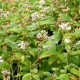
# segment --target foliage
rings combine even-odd
[[[80,9],[79,0],[26,0],[12,1],[3,0],[1,1],[0,2],[0,80],[45,80],[79,80],[80,78]]]

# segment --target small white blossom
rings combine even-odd
[[[72,41],[69,39],[65,39],[66,44],[67,43],[70,43]]]
[[[47,48],[48,50],[53,46],[49,45],[43,45],[43,48]]]
[[[49,38],[53,40],[54,38],[54,36],[52,36]]]
[[[71,30],[71,27],[66,27],[66,30]]]
[[[44,35],[42,36],[46,36],[48,32],[47,32],[44,30],[43,30],[40,32]]]
[[[36,35],[38,39],[42,38],[42,34],[40,33],[39,33]]]
[[[62,24],[58,26],[60,27],[64,30],[68,25],[68,23],[60,23]]]
[[[4,13],[4,16],[7,17],[7,15],[8,14]]]
[[[20,46],[21,49],[25,49],[25,45],[24,41],[21,41],[21,43],[17,45]]]
[[[6,75],[10,75],[10,72],[6,71],[8,70],[4,70],[0,72]]]
[[[7,80],[10,80],[10,76],[7,76]]]
[[[39,2],[40,5],[44,5],[46,3],[44,2],[46,1],[42,0]]]
[[[8,28],[11,26],[7,25],[7,29]]]
[[[32,21],[36,21],[37,18],[39,18],[38,12],[36,12],[31,15],[32,17]]]
[[[6,16],[10,15],[9,11],[8,10],[6,14],[8,15]]]
[[[37,47],[37,48],[40,52],[41,48],[41,47]]]
[[[64,6],[59,6],[59,8],[64,8]]]
[[[42,8],[42,6],[39,6],[39,8]]]
[[[70,10],[68,6],[67,9],[62,9],[63,12],[66,12]]]
[[[76,44],[76,45],[79,44],[80,44],[80,42],[79,40]]]
[[[4,60],[0,60],[1,63],[5,61]]]

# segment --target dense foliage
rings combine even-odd
[[[14,0],[13,2],[10,0],[3,0],[1,1],[0,2],[0,80],[80,80],[80,9],[79,0],[20,0],[16,2]]]

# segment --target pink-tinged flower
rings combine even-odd
[[[31,15],[32,19],[32,21],[36,21],[37,18],[39,18],[38,12],[36,12]]]
[[[79,44],[80,44],[80,42],[79,40],[76,44],[76,45]]]
[[[54,38],[54,36],[52,36],[49,38],[53,40]]]
[[[47,32],[44,30],[43,30],[40,32],[44,35],[42,36],[46,36],[48,32]]]
[[[10,75],[10,72],[6,71],[8,70],[4,70],[0,72],[6,75]]]
[[[10,80],[10,76],[7,76],[7,80]]]
[[[42,38],[42,34],[40,33],[39,33],[36,35],[38,39]]]
[[[64,8],[64,6],[59,6],[59,8]]]
[[[20,46],[21,49],[25,49],[25,45],[24,41],[21,41],[21,43],[17,45]]]
[[[66,30],[71,30],[71,27],[66,27]]]
[[[42,0],[39,2],[40,5],[44,5],[46,3],[44,2],[46,1]]]
[[[41,47],[37,47],[37,48],[40,52],[41,48]]]
[[[70,10],[70,8],[68,6],[67,9],[62,9],[63,12],[66,12]]]
[[[11,26],[7,25],[7,29],[8,28]]]
[[[64,30],[68,25],[68,23],[60,23],[62,24],[58,26],[60,27]]]
[[[4,60],[0,60],[1,63],[5,61]]]
[[[66,44],[67,43],[70,43],[72,41],[69,39],[65,39]]]
[[[53,46],[49,45],[43,45],[43,48],[47,48],[48,50]]]

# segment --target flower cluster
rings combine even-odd
[[[46,1],[42,0],[39,2],[40,5],[44,5],[46,3],[44,2]]]
[[[69,39],[65,39],[66,44],[67,43],[70,43],[72,41]]]
[[[66,9],[62,9],[63,12],[66,12],[70,10],[68,6]]]
[[[80,42],[79,40],[76,44],[76,45],[79,44],[80,44]]]
[[[11,73],[6,70],[2,70],[4,71],[1,71],[1,73],[4,73],[2,74],[6,76],[7,74],[7,80],[10,80],[10,75],[9,77],[10,74]]]
[[[45,48],[49,50],[52,46],[50,45],[43,45],[43,48]]]
[[[53,41],[54,37],[55,36],[51,36],[49,37],[48,38],[47,33],[49,33],[44,30],[42,30],[40,34],[39,32],[36,36],[37,36],[37,40],[38,39],[44,38],[45,40],[48,39],[52,39]]]
[[[0,62],[4,62],[4,60],[2,60],[2,56],[0,56]]]
[[[67,25],[70,23],[61,23],[61,26],[59,23],[59,27],[63,29],[64,31],[64,29],[69,30],[71,30],[71,27]]]
[[[10,72],[6,71],[8,70],[4,70],[0,72],[6,75],[10,75]]]
[[[21,49],[25,49],[25,45],[24,41],[21,41],[21,43],[17,45],[20,46]]]
[[[36,21],[37,18],[39,18],[39,16],[38,12],[36,12],[31,15],[32,19],[32,21]]]
[[[10,14],[8,10],[5,14],[4,12],[4,16],[6,17],[10,15]]]

